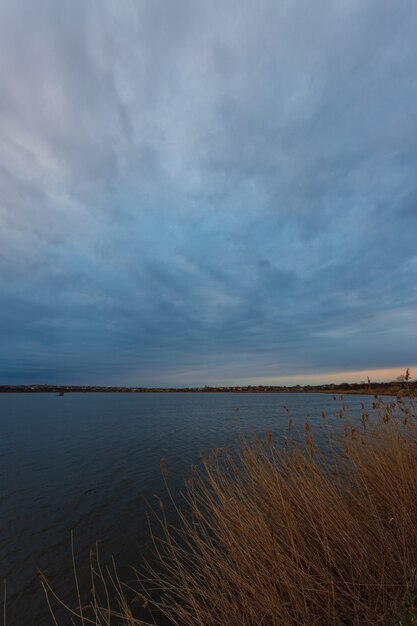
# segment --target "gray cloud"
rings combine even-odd
[[[373,0],[343,4],[335,0],[249,3],[179,0],[172,2],[38,2],[4,0],[0,8],[0,318],[1,335],[0,382],[50,381],[157,384],[197,384],[319,372],[413,365],[417,346],[415,318],[417,312],[415,226],[417,157],[415,103],[417,95],[417,9],[412,1],[402,0],[391,6]]]

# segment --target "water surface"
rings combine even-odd
[[[90,547],[99,539],[104,560],[113,554],[124,572],[127,564],[140,562],[140,552],[149,542],[145,512],[155,501],[155,494],[164,496],[165,490],[160,471],[160,458],[165,457],[173,490],[178,490],[191,464],[198,462],[200,453],[218,447],[233,445],[239,436],[267,429],[279,435],[287,429],[288,417],[283,405],[289,407],[295,419],[302,422],[308,414],[312,423],[324,411],[330,415],[340,409],[340,400],[335,401],[331,395],[321,394],[154,393],[148,394],[98,393],[73,393],[63,396],[38,394],[0,394],[0,486],[1,510],[0,577],[8,580],[8,626],[23,626],[51,624],[35,575],[37,568],[45,571],[64,600],[74,596],[71,578],[70,533],[74,528],[77,557],[86,564]],[[374,398],[367,396],[348,396],[346,401],[353,413],[359,413],[362,401],[369,408]]]

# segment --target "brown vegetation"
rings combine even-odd
[[[103,572],[94,562],[92,568],[92,603],[82,611],[76,609],[72,614],[73,623],[107,626],[114,623],[129,626],[159,623],[161,618],[179,626],[360,626],[381,624],[388,626],[414,624],[415,602],[417,591],[417,415],[411,398],[387,404],[378,399],[375,403],[375,417],[366,412],[352,420],[343,410],[337,423],[330,423],[323,414],[322,429],[306,421],[302,433],[294,434],[290,417],[288,436],[276,441],[268,431],[260,438],[242,442],[238,454],[216,449],[192,475],[186,486],[187,510],[178,511],[179,520],[174,529],[166,520],[162,501],[160,505],[161,532],[155,542],[157,563],[138,574],[136,602],[128,601],[130,591],[119,582],[114,572]],[[41,581],[50,602],[54,601],[49,584],[41,574]]]

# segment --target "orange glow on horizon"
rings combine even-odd
[[[405,374],[407,367],[409,367],[412,380],[416,377],[417,365],[411,366],[388,368],[334,372],[321,373],[311,374],[303,373],[286,376],[277,376],[273,377],[269,376],[252,379],[251,384],[268,384],[273,385],[312,384],[341,383],[345,382],[352,383],[367,381],[368,376],[372,382],[388,382],[393,381],[400,375]]]

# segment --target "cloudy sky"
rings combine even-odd
[[[369,372],[376,380],[389,377],[417,363],[417,7],[415,0],[255,0],[0,0],[0,384],[41,382],[79,384],[185,385],[360,380]]]

